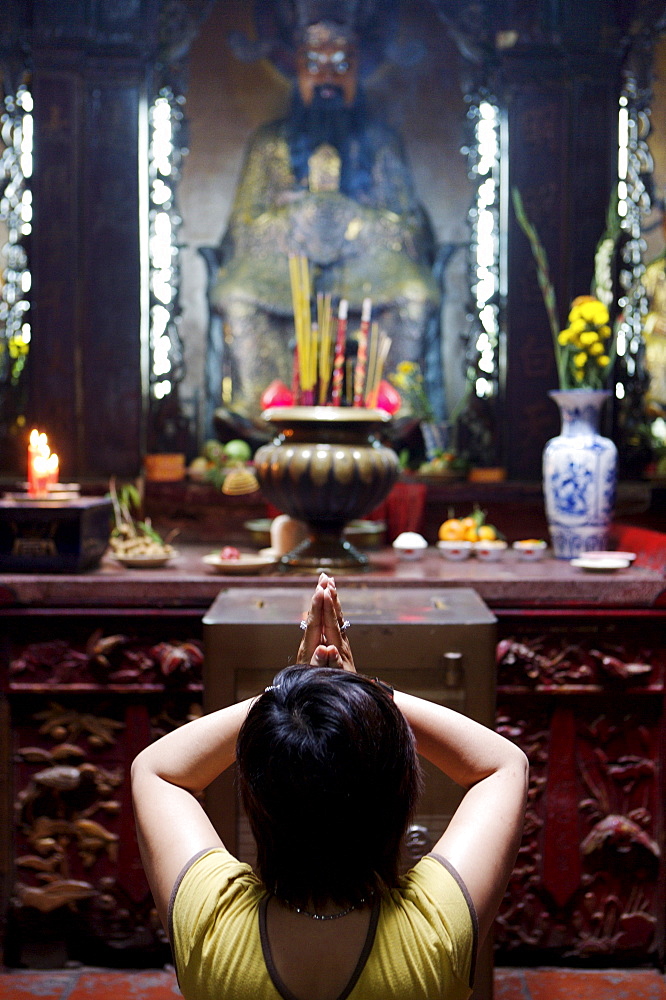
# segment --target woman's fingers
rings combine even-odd
[[[340,641],[344,635],[343,630],[344,620],[337,593],[334,586],[329,585],[323,593],[323,627],[324,635],[328,643],[333,643],[339,646]]]
[[[330,583],[323,595],[323,608],[324,642],[329,645],[333,645],[339,651],[343,668],[355,671],[354,663],[350,645],[343,627],[344,623],[342,612],[335,588]]]
[[[323,609],[324,589],[318,584],[313,594],[307,616],[305,627],[297,655],[297,663],[309,663],[318,644],[322,643],[323,629]]]
[[[351,670],[355,670],[351,648],[342,627],[344,620],[334,579],[322,572],[319,577],[311,602],[306,621],[303,635],[297,654],[297,662],[320,666],[326,666]]]
[[[338,649],[333,645],[325,645],[321,644],[316,648],[311,661],[311,666],[324,667],[340,669],[344,669],[344,663],[341,655]]]

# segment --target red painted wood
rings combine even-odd
[[[564,906],[579,887],[581,875],[578,816],[578,795],[575,760],[575,719],[571,709],[557,708],[552,716],[546,798],[546,818],[543,853],[543,884],[558,905]]]
[[[150,742],[150,721],[146,705],[136,704],[127,706],[125,713],[125,737],[124,778],[121,790],[120,834],[117,877],[118,883],[135,903],[139,903],[149,895],[149,889],[140,858],[131,799],[130,768],[135,756]]]

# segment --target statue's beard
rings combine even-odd
[[[288,138],[294,174],[299,182],[308,175],[308,157],[322,144],[330,144],[338,151],[341,161],[341,188],[344,192],[349,182],[349,174],[358,169],[350,163],[350,153],[354,140],[358,140],[356,147],[363,146],[363,135],[366,118],[363,102],[359,98],[350,106],[345,105],[341,88],[335,87],[333,96],[323,98],[320,88],[315,88],[312,103],[306,106],[296,90],[292,111],[288,124]]]

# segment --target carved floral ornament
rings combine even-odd
[[[658,661],[653,650],[633,649],[606,642],[572,642],[546,634],[527,638],[506,637],[497,644],[496,661],[498,668],[498,683],[503,684],[526,684],[530,686],[598,685],[613,679],[619,681],[646,684],[653,679]]]
[[[159,712],[150,719],[146,706],[129,704],[126,696],[116,697],[114,711],[81,711],[71,705],[53,703],[19,722],[16,730],[35,742],[16,751],[18,793],[14,803],[17,878],[14,885],[10,920],[19,920],[24,937],[43,933],[45,925],[58,934],[58,928],[72,925],[104,943],[113,938],[115,948],[154,948],[164,944],[164,937],[140,866],[133,831],[128,775],[129,763],[139,747],[203,713],[200,703],[192,704],[181,693],[160,697]],[[35,915],[51,916],[49,924],[40,923]]]
[[[646,718],[646,711],[603,713],[592,719],[574,715],[560,703],[553,713],[539,710],[530,702],[529,718],[513,703],[510,710],[500,704],[497,730],[519,744],[530,758],[530,785],[522,846],[496,923],[495,943],[500,955],[515,955],[524,949],[578,958],[618,955],[648,955],[654,949],[659,907],[656,875],[661,858],[658,840],[659,792],[656,767],[657,725]]]
[[[105,635],[98,629],[88,639],[84,650],[65,640],[59,639],[25,645],[11,661],[9,667],[10,684],[15,687],[39,682],[54,686],[71,683],[134,684],[161,684],[169,677],[172,681],[187,680],[196,684],[200,683],[203,654],[201,643],[196,640],[174,640],[155,643],[124,634]]]

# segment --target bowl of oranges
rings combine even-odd
[[[476,504],[471,513],[464,517],[457,517],[451,512],[449,517],[441,523],[438,532],[438,549],[445,558],[457,560],[466,558],[473,553],[483,559],[495,559],[505,551],[506,543],[495,526],[486,522],[484,511]]]

